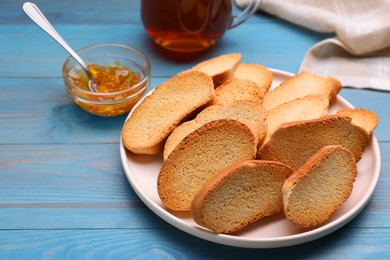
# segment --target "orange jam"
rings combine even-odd
[[[88,70],[91,75],[93,83],[96,88],[97,92],[90,92],[88,79],[85,73],[80,69],[71,69],[68,75],[68,79],[71,83],[79,88],[88,92],[77,90],[76,88],[72,88],[72,90],[75,102],[85,110],[90,113],[102,116],[116,116],[128,112],[146,91],[147,87],[147,81],[143,84],[139,84],[141,81],[141,75],[124,66],[119,62],[114,62],[116,63],[104,66],[93,64],[88,65]]]

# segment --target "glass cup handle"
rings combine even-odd
[[[259,5],[261,4],[262,0],[252,0],[252,1],[239,15],[235,16],[234,17],[230,26],[229,25],[229,29],[235,28],[236,27],[244,22],[253,15],[254,12],[258,10]]]

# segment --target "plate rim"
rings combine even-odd
[[[124,148],[122,140],[122,134],[121,132],[119,145],[121,161],[124,172],[129,183],[141,201],[153,212],[165,221],[177,228],[189,234],[208,241],[229,246],[247,248],[274,248],[283,247],[301,244],[315,240],[325,236],[337,230],[349,222],[359,214],[366,206],[372,196],[379,181],[381,165],[381,156],[378,142],[374,134],[371,135],[370,145],[372,145],[374,156],[376,160],[373,178],[371,183],[362,199],[357,203],[348,211],[336,219],[322,226],[302,233],[286,236],[267,238],[255,238],[235,236],[224,234],[217,234],[197,226],[193,226],[179,219],[166,210],[147,198],[143,193],[141,189],[134,180],[127,165],[127,155],[128,151]],[[267,68],[275,75],[276,73],[282,77],[291,77],[295,74],[285,71],[271,68]],[[154,89],[152,89],[139,101],[129,113],[125,120],[126,121],[130,116],[136,107],[141,103],[144,98],[152,93]],[[343,103],[353,108],[355,107],[339,94],[337,97]]]

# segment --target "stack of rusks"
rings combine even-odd
[[[273,73],[263,65],[241,63],[241,54],[233,53],[212,58],[176,75],[162,83],[136,107],[123,125],[122,141],[128,151],[138,154],[162,154],[164,160],[158,176],[157,185],[158,193],[163,204],[167,209],[177,211],[190,211],[196,223],[216,233],[233,233],[264,217],[283,212],[289,221],[301,227],[315,227],[326,221],[350,196],[357,173],[357,164],[370,142],[372,134],[378,123],[378,117],[374,112],[363,108],[344,108],[329,115],[329,108],[336,99],[342,85],[337,79],[304,72],[298,73],[271,90]]]

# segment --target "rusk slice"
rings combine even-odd
[[[340,145],[351,151],[354,156],[356,161],[360,160],[363,153],[370,141],[370,137],[366,131],[362,128],[353,124],[351,118],[344,116],[328,115],[317,119],[293,122],[280,125],[271,136],[268,142],[261,147],[258,152],[258,158],[265,160],[280,161],[296,169],[303,165],[311,156],[323,147],[329,145]]]
[[[277,162],[254,160],[249,160],[236,163],[223,170],[216,175],[202,187],[193,200],[191,211],[195,222],[202,226],[206,227],[217,233],[231,233],[237,231],[258,220],[264,217],[276,214],[283,210],[282,195],[281,189],[286,178],[293,173],[293,169],[284,164]]]
[[[295,224],[304,227],[311,227],[322,223],[328,219],[350,196],[357,173],[357,167],[354,157],[350,151],[340,146],[326,146],[313,155],[307,162],[287,179],[282,188],[284,209],[285,214],[290,221]]]
[[[242,56],[240,53],[234,53],[230,54],[226,54],[215,57],[204,61],[199,63],[189,70],[194,70],[203,72],[207,74],[212,78],[214,83],[214,87],[218,86],[227,80],[233,77],[235,71],[241,60]]]
[[[166,138],[172,130],[184,120],[190,117],[204,107],[208,105],[215,96],[215,94],[212,80],[207,74],[196,71],[183,73],[174,76],[158,86],[151,95],[146,97],[134,111],[129,118],[124,124],[122,131],[122,138],[124,146],[131,152],[142,154],[156,154],[162,151],[164,142]]]
[[[216,97],[212,104],[218,104],[227,105],[235,101],[240,100],[246,100],[258,102],[261,105],[263,98],[265,92],[255,83],[249,80],[237,78],[233,78],[226,81],[221,85],[215,89]]]
[[[352,123],[359,126],[363,128],[367,131],[369,135],[371,135],[376,127],[377,127],[379,120],[379,119],[375,112],[372,111],[368,109],[362,108],[345,108],[345,109],[338,110],[336,114],[338,115],[342,115],[347,116],[352,118]]]
[[[164,161],[181,140],[182,140],[189,134],[201,126],[211,121],[219,119],[231,119],[238,120],[244,123],[251,121],[256,128],[255,130],[258,144],[261,144],[266,132],[266,126],[265,121],[266,111],[259,103],[251,101],[237,101],[225,106],[221,105],[213,105],[208,107],[203,110],[192,120],[184,122],[174,129],[168,137],[164,147],[163,155]]]
[[[329,101],[327,96],[323,95],[310,95],[302,98],[299,98],[280,105],[268,111],[266,121],[268,128],[265,142],[267,142],[270,136],[277,128],[277,127],[283,123],[306,120],[315,119],[327,115],[329,107]]]
[[[330,77],[325,77],[318,75],[306,72],[300,72],[291,78],[285,81],[276,88],[269,92],[264,95],[263,104],[265,109],[269,110],[279,105],[295,99],[303,97],[309,95],[327,95],[331,104],[335,100],[337,95],[341,89],[341,83],[337,79]]]
[[[263,93],[265,93],[268,91],[272,84],[273,76],[272,72],[266,67],[259,64],[254,64],[240,63],[235,71],[234,75],[238,78],[250,80],[255,83],[262,89]]]
[[[247,125],[235,120],[227,119],[221,119],[207,123],[190,134],[181,142],[177,146],[170,155],[164,162],[158,176],[157,187],[160,198],[164,205],[171,210],[182,211],[190,211],[192,200],[201,187],[212,177],[221,170],[234,163],[243,160],[254,159],[256,152],[256,142],[255,137],[252,131]]]

